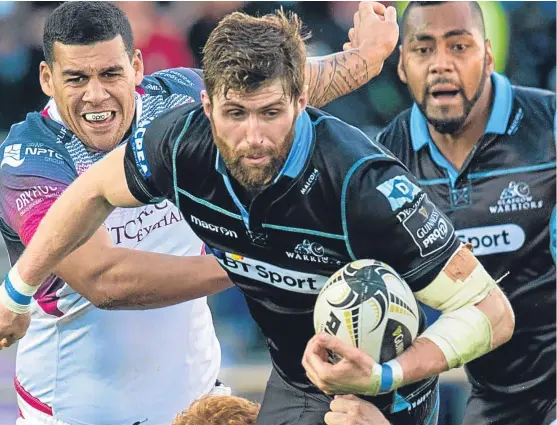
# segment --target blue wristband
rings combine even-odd
[[[386,363],[381,365],[382,369],[381,380],[381,384],[379,390],[380,393],[386,393],[390,391],[391,391],[393,384],[394,380],[393,379],[393,371],[391,367],[388,363]]]
[[[6,292],[10,299],[17,304],[24,306],[31,304],[32,296],[27,296],[19,292],[13,285],[8,274],[4,280],[4,284]]]

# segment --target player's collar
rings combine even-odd
[[[273,182],[277,182],[283,175],[292,178],[297,177],[302,170],[305,164],[311,148],[311,143],[313,135],[312,124],[308,114],[305,109],[296,120],[294,139],[291,150],[287,158],[283,167]],[[221,175],[226,175],[226,167],[218,151],[217,150],[216,169]]]
[[[513,105],[513,90],[508,78],[499,73],[493,72],[491,78],[494,90],[494,100],[490,116],[484,134],[504,134],[507,128]],[[413,151],[418,151],[429,143],[432,143],[426,120],[416,104],[414,104],[411,111],[410,124],[410,129]]]
[[[50,98],[46,106],[41,112],[42,115],[51,119],[60,125],[64,127],[69,128],[65,123],[60,115],[59,110],[55,102],[54,98]],[[139,126],[139,121],[140,121],[143,109],[142,100],[138,86],[135,93],[135,120],[136,126]]]

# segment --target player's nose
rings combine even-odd
[[[248,117],[247,128],[247,133],[246,137],[249,144],[261,144],[263,140],[259,123],[259,121],[256,115],[251,115]]]
[[[445,49],[439,48],[434,56],[429,69],[430,73],[437,74],[441,74],[447,72],[452,72],[454,69],[454,64],[452,56]]]
[[[85,90],[83,97],[83,101],[94,104],[99,104],[111,97],[110,95],[106,90],[104,86],[98,79],[93,78],[89,80]]]

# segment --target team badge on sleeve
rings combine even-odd
[[[392,211],[395,211],[401,208],[407,203],[411,203],[414,199],[421,191],[421,189],[413,183],[404,175],[399,175],[388,180],[376,187],[385,197],[386,197],[390,204]]]
[[[396,214],[397,219],[403,226],[406,231],[411,237],[420,252],[420,256],[424,258],[445,248],[452,239],[454,232],[454,228],[450,222],[428,198],[425,193],[421,193],[415,203],[407,208],[403,209]]]

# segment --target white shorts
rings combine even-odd
[[[70,425],[30,406],[23,398],[18,395],[17,398],[20,411],[23,416],[18,418],[15,425]],[[231,395],[231,388],[224,385],[219,381],[217,385],[215,385],[209,393],[211,395]]]
[[[30,406],[23,398],[17,395],[18,406],[23,417],[19,417],[16,422],[16,425],[69,425],[57,419]]]

